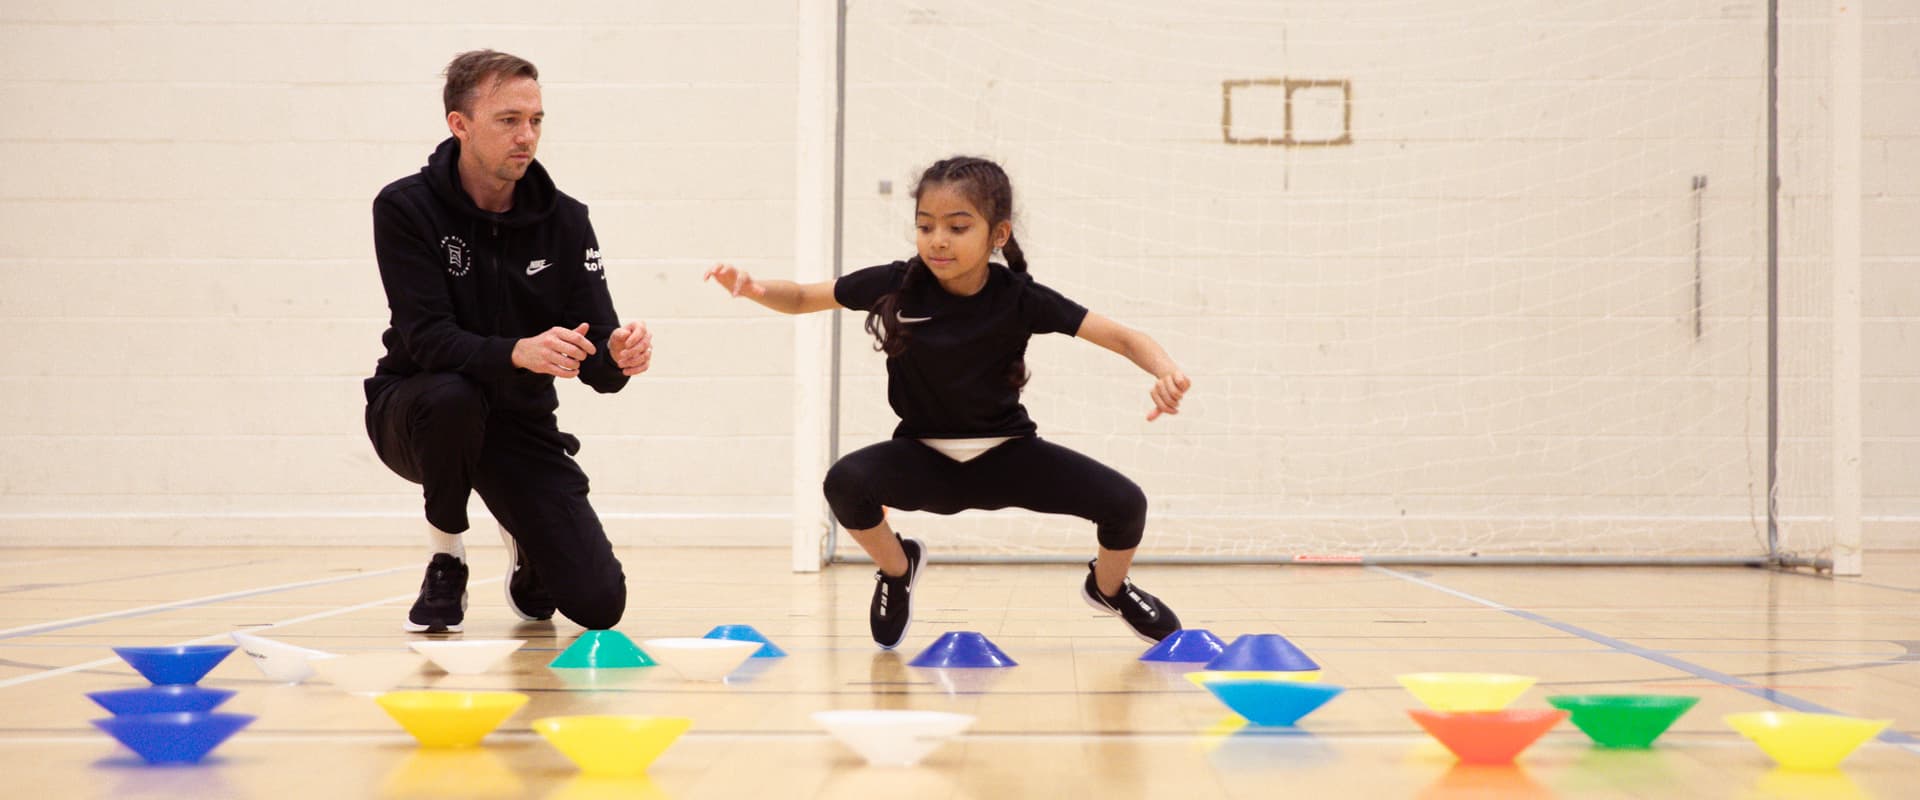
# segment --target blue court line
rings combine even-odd
[[[1637,656],[1800,712],[1842,715],[1841,712],[1789,694],[1755,684],[1750,681],[1681,659],[1533,612],[1513,607],[1382,566],[1372,564],[1366,568],[1414,583],[1600,644],[1616,651]],[[1920,754],[1920,738],[1891,728],[1876,737],[1881,741],[1903,746],[1910,752]]]
[[[1846,585],[1862,586],[1879,589],[1908,593],[1920,593],[1920,588],[1903,587],[1857,580],[1845,579],[1838,579],[1836,582]]]

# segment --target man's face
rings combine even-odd
[[[544,114],[539,83],[527,77],[514,77],[503,80],[495,79],[480,86],[471,99],[466,112],[456,111],[448,115],[449,128],[461,143],[461,160],[479,167],[483,173],[503,181],[517,181],[522,178],[534,158],[540,136]]]

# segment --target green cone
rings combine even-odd
[[[656,662],[623,633],[611,630],[586,632],[549,664],[549,668],[572,669],[590,668],[595,669],[633,668],[654,666]]]
[[[1632,749],[1646,748],[1698,701],[1698,697],[1663,695],[1557,695],[1546,698],[1552,706],[1571,712],[1571,721],[1600,747]]]

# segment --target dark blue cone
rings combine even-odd
[[[215,713],[175,713],[118,716],[91,722],[109,734],[150,763],[197,763],[222,742],[256,718],[250,715]]]
[[[1205,666],[1206,670],[1252,671],[1307,671],[1320,669],[1319,665],[1280,634],[1246,634],[1237,638]]]
[[[1015,662],[982,634],[977,632],[951,632],[943,635],[909,662],[909,666],[937,668],[993,668],[1017,666]]]
[[[154,685],[195,684],[236,648],[232,645],[186,645],[155,647],[117,647],[112,650]]]
[[[786,657],[786,652],[772,643],[751,625],[721,625],[712,629],[702,638],[739,641],[758,642],[764,645],[753,654],[752,658],[771,658]]]
[[[1182,629],[1173,633],[1146,651],[1138,660],[1156,662],[1197,663],[1209,662],[1223,651],[1225,646],[1221,639],[1206,629]]]
[[[232,690],[207,688],[191,685],[164,685],[86,693],[89,698],[116,716],[181,712],[208,712],[234,695]]]

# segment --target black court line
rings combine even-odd
[[[202,607],[234,600],[273,594],[289,591],[380,576],[415,568],[408,566],[361,572],[349,575],[317,579],[197,598],[169,603],[42,624],[25,626],[8,632],[0,632],[0,640],[5,640],[88,626],[104,622],[135,618],[184,609]]]
[[[269,563],[270,559],[262,559],[206,566],[202,566],[98,579],[48,583],[26,583],[0,587],[0,594],[7,594],[45,589],[59,589],[83,586],[90,586],[156,577],[170,576],[234,568]]]

